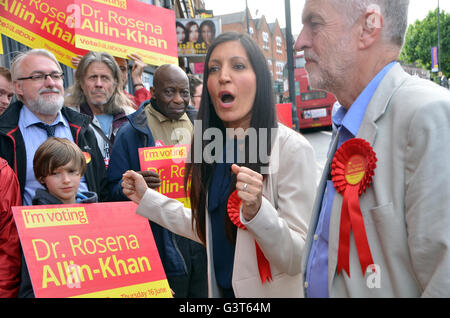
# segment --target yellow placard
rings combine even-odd
[[[71,298],[172,298],[171,290],[168,284],[167,280],[159,280],[161,281],[151,282],[129,286],[122,287],[103,291],[80,295]]]
[[[22,210],[22,214],[24,222],[26,228],[51,227],[56,226],[73,225],[88,224],[88,218],[85,209],[82,207],[74,207],[70,208],[64,208],[44,209]]]
[[[54,54],[58,61],[66,65],[72,65],[72,57],[75,57],[77,55],[70,51],[38,35],[19,25],[1,17],[0,18],[0,26],[2,29],[2,34],[3,34],[27,46],[34,48],[40,47],[46,49],[50,51]]]
[[[143,150],[144,158],[145,161],[159,160],[176,159],[185,159],[187,156],[187,147],[185,146],[178,146],[170,148],[164,147],[158,147],[146,149]]]
[[[160,176],[161,182],[161,186],[155,190],[160,193],[177,200],[184,204],[185,208],[190,208],[191,206],[189,198],[190,182],[187,183],[187,189],[184,183],[186,169],[185,164],[189,150],[189,145],[180,145],[168,146],[147,147],[138,149],[140,165],[141,171],[154,171]]]
[[[117,56],[125,58],[130,54],[135,53],[141,56],[143,61],[148,64],[159,66],[165,64],[174,64],[178,65],[178,58],[149,51],[135,48],[119,44],[88,37],[80,35],[76,35],[76,46],[87,50],[98,51],[104,51],[109,53],[114,56]]]

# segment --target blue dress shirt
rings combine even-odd
[[[35,194],[37,188],[45,189],[35,178],[33,167],[33,158],[38,147],[48,138],[46,131],[34,125],[35,124],[42,121],[24,105],[20,112],[19,119],[19,128],[23,137],[25,145],[27,162],[26,180],[24,193],[23,196],[23,205],[32,205],[32,200]],[[55,120],[51,125],[57,124],[55,131],[55,137],[66,138],[73,141],[73,139],[68,122],[62,115],[59,111]],[[83,192],[88,191],[87,184],[84,176],[83,176],[80,183],[79,191]]]
[[[309,256],[306,272],[306,283],[307,297],[325,298],[329,297],[328,284],[328,245],[330,216],[334,198],[336,191],[331,180],[327,180],[326,188],[323,194],[321,208],[319,218]],[[346,141],[356,136],[363,120],[368,105],[381,81],[389,70],[397,63],[393,61],[387,65],[375,76],[351,106],[348,111],[343,106],[338,109],[333,117],[333,123],[338,131],[337,138],[338,138],[337,149]]]

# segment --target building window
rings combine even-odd
[[[277,61],[276,64],[276,70],[277,80],[278,80],[282,81],[283,79],[283,75],[284,63],[282,62]]]
[[[262,32],[263,44],[263,49],[269,50],[269,34],[266,32]]]
[[[282,54],[282,38],[279,36],[277,36],[276,39],[276,52],[280,54]]]
[[[254,33],[253,27],[249,27],[249,32],[252,37]]]

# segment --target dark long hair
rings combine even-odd
[[[259,47],[248,35],[232,32],[227,32],[220,35],[211,43],[206,56],[204,72],[204,84],[199,112],[196,120],[201,120],[201,129],[195,124],[194,137],[191,144],[190,163],[186,163],[185,190],[190,180],[190,199],[193,216],[193,226],[201,240],[205,243],[206,237],[205,232],[207,194],[208,188],[211,181],[214,169],[214,163],[205,162],[202,154],[201,163],[195,156],[195,148],[201,148],[202,152],[211,141],[202,139],[207,128],[219,128],[226,137],[225,125],[215,111],[208,91],[209,63],[211,54],[217,46],[225,42],[236,41],[241,43],[246,52],[256,76],[256,93],[252,111],[250,126],[259,132],[261,128],[267,129],[266,141],[261,142],[258,134],[258,154],[263,153],[270,155],[273,140],[272,129],[278,126],[273,92],[272,77],[265,58]],[[249,145],[246,141],[245,163],[239,164],[261,173],[263,167],[267,166],[269,162],[265,162],[258,156],[256,162],[249,162]],[[236,188],[234,179],[230,193]],[[268,148],[260,151],[260,145]],[[201,141],[201,147],[195,144]],[[198,138],[199,133],[202,138]]]

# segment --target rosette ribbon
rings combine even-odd
[[[227,211],[230,219],[234,225],[241,229],[246,230],[246,226],[241,223],[240,219],[240,215],[241,199],[238,197],[236,189],[230,196],[228,200],[227,207]],[[261,279],[262,285],[267,281],[271,281],[272,277],[270,268],[270,264],[263,253],[255,239],[255,245],[257,261],[259,273]]]
[[[338,255],[337,270],[338,275],[343,269],[350,276],[349,263],[350,237],[351,229],[353,232],[363,276],[368,266],[374,263],[369,245],[359,202],[359,197],[370,185],[373,178],[377,160],[376,155],[369,143],[363,139],[357,138],[353,138],[342,144],[335,154],[332,163],[332,169],[331,173],[333,184],[336,189],[343,197],[341,212]]]

